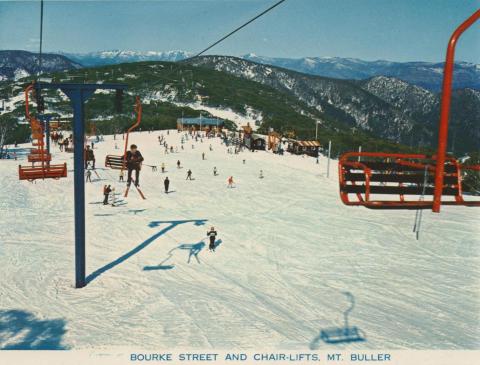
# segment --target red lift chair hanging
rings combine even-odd
[[[45,136],[42,123],[30,114],[29,109],[29,94],[33,89],[35,85],[31,84],[25,90],[26,119],[29,120],[32,131],[32,145],[39,147],[31,151],[28,157],[28,161],[32,163],[32,166],[23,166],[19,165],[19,180],[25,180],[32,181],[38,179],[42,179],[51,178],[58,179],[63,177],[67,177],[67,164],[50,165],[51,156],[45,149],[45,138],[49,138],[49,136]],[[35,167],[35,163],[40,163],[41,165]]]
[[[362,206],[373,209],[431,209],[435,212],[440,212],[440,205],[480,206],[480,200],[472,201],[465,200],[462,188],[462,175],[466,170],[480,171],[480,165],[467,166],[458,162],[455,158],[446,156],[449,117],[454,60],[454,54],[456,42],[462,33],[480,18],[480,10],[478,10],[457,28],[451,37],[448,45],[444,73],[439,128],[438,147],[436,155],[380,153],[366,152],[351,152],[343,154],[339,159],[339,172],[340,194],[342,202],[347,205]],[[429,200],[423,197],[429,195],[434,197]],[[442,201],[442,196],[451,198]]]
[[[122,156],[116,155],[107,155],[105,161],[105,167],[118,170],[126,170],[126,157],[128,145],[129,137],[129,133],[131,132],[140,125],[142,114],[142,106],[139,98],[137,95],[136,100],[135,111],[137,115],[136,121],[128,130],[125,139],[124,152]]]

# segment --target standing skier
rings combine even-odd
[[[85,149],[84,153],[85,169],[87,169],[89,162],[92,161],[92,168],[95,169],[95,159],[94,152],[90,147],[88,144]]]
[[[190,169],[187,171],[187,175],[186,180],[192,180],[192,171]]]
[[[166,192],[168,195],[169,189],[169,187],[170,181],[168,177],[166,177],[164,181],[165,194]]]
[[[181,164],[180,160],[177,160],[177,168],[180,169],[181,168]]]
[[[210,231],[207,232],[207,236],[209,237],[210,241],[209,247],[209,251],[215,251],[215,244],[217,233],[214,228],[215,227],[211,227]]]
[[[132,179],[132,173],[135,169],[135,186],[139,187],[139,181],[141,165],[144,159],[142,155],[135,144],[130,145],[130,151],[128,151],[126,156],[128,173],[127,186],[130,186]]]
[[[104,185],[103,194],[104,194],[104,198],[103,205],[108,205],[109,194],[110,194],[112,190],[110,185]]]
[[[229,188],[233,188],[234,181],[233,180],[233,176],[230,176],[227,181],[228,182],[228,186]]]
[[[214,167],[213,170],[213,175],[216,176],[218,175],[218,172],[216,167]]]

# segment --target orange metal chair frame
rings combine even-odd
[[[417,154],[402,154],[359,152],[351,152],[343,154],[339,160],[339,172],[340,194],[342,202],[347,205],[355,205],[378,209],[430,209],[434,212],[440,212],[440,205],[451,205],[480,206],[480,201],[464,201],[462,187],[462,171],[469,170],[480,171],[480,165],[469,166],[461,164],[455,159],[446,155],[449,119],[451,99],[455,46],[462,33],[480,18],[480,10],[477,10],[454,31],[449,41],[447,49],[443,80],[438,142],[437,152],[435,156],[429,156]],[[399,171],[396,180],[401,184],[403,175],[407,170],[412,168],[418,173],[424,171],[434,177],[433,188],[433,200],[406,201],[402,193],[398,201],[384,200],[371,200],[372,190],[384,191],[391,195],[393,191],[404,192],[416,190],[401,187],[397,188],[388,188],[374,187],[371,180],[374,173],[378,176],[383,176],[383,180],[388,181],[387,175],[391,173],[387,170],[373,172],[368,163],[361,163],[362,158],[385,161],[391,160],[395,161],[390,167],[403,167],[404,171]],[[355,180],[347,178],[351,176],[351,170],[360,171],[364,178],[365,184],[360,186],[356,185]],[[454,191],[455,201],[442,201],[442,197],[446,191],[450,196]],[[352,202],[349,198],[352,191],[356,191],[357,200]],[[445,166],[455,167],[454,174],[445,171]],[[445,183],[446,180],[451,181],[453,175],[457,180],[453,186]],[[384,167],[388,168],[388,164],[383,163]],[[408,181],[408,176],[403,179]]]
[[[30,114],[29,97],[29,93],[34,89],[34,85],[32,82],[25,90],[25,115],[30,124],[32,131],[32,137],[35,141],[31,144],[40,148],[32,149],[31,153],[28,156],[28,161],[32,163],[40,162],[42,166],[35,166],[27,167],[19,165],[19,179],[31,181],[38,179],[44,179],[49,178],[58,179],[63,177],[67,177],[67,167],[66,163],[58,165],[50,165],[51,155],[46,152],[44,147],[45,143],[44,139],[50,136],[45,136],[43,126],[35,117]]]
[[[127,131],[124,147],[124,152],[122,156],[114,155],[107,155],[105,161],[105,166],[109,168],[116,169],[124,170],[126,166],[127,161],[126,160],[128,146],[129,138],[129,134],[140,125],[142,116],[142,106],[139,95],[136,98],[135,110],[137,117],[135,122]],[[123,161],[117,165],[113,165],[108,162],[113,160],[118,161]],[[122,166],[119,168],[116,166]]]

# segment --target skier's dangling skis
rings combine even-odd
[[[133,184],[137,190],[139,194],[142,198],[144,200],[146,200],[146,198],[143,193],[136,184],[132,176],[132,182]],[[130,185],[127,185],[127,188],[125,192],[124,197],[127,198],[129,193]]]

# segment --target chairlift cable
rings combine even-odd
[[[38,68],[37,79],[40,74],[41,74],[42,64],[42,53],[43,33],[43,16],[44,6],[44,2],[45,1],[41,0],[40,5],[40,30],[39,49],[39,57],[38,62],[39,70]]]
[[[245,23],[235,29],[220,39],[192,57],[190,58],[195,58],[200,56],[209,50],[225,40],[251,23],[261,17],[286,1],[287,0],[281,0],[276,3],[268,8]]]

